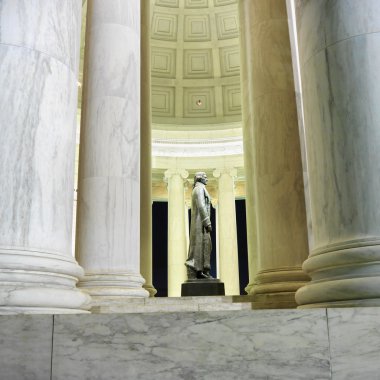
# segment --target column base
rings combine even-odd
[[[154,287],[154,286],[149,284],[145,284],[144,283],[143,288],[148,291],[149,295],[149,297],[154,297],[157,292],[157,291]]]
[[[90,314],[90,311],[86,310],[76,309],[52,308],[38,307],[39,308],[25,307],[0,307],[0,315],[6,315],[29,314],[83,314]]]
[[[297,304],[295,300],[295,294],[297,290],[305,285],[310,279],[302,270],[300,267],[288,268],[277,268],[274,270],[265,270],[261,271],[256,275],[254,284],[249,288],[250,294],[254,296],[253,308],[258,309],[296,308]]]
[[[295,292],[280,292],[282,293],[264,294],[257,294],[253,296],[252,305],[252,309],[292,309],[297,308],[297,304],[295,300]]]
[[[90,297],[76,288],[76,283],[79,276],[83,274],[83,270],[76,262],[72,256],[61,255],[56,253],[52,253],[0,248],[0,314],[23,314],[36,313],[40,314],[69,313],[84,313],[90,308]]]
[[[130,302],[131,299],[138,298],[144,298],[149,297],[149,292],[143,288],[144,280],[142,276],[138,274],[124,274],[119,273],[115,274],[86,274],[81,280],[77,286],[82,289],[91,296],[92,300],[91,304],[91,308],[107,307],[109,305],[121,304],[124,302]]]
[[[244,289],[247,294],[248,295],[252,295],[253,293],[253,289],[255,284],[254,283],[250,283],[244,288],[246,289]]]
[[[335,307],[380,306],[380,245],[356,246],[359,244],[365,245],[365,241],[355,241],[350,244],[339,246],[340,250],[316,252],[305,261],[303,267],[305,272],[310,274],[312,281],[307,284],[296,292],[296,300],[300,308]]]

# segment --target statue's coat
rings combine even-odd
[[[211,225],[210,216],[210,197],[206,189],[204,184],[200,182],[196,182],[192,192],[191,216],[190,239],[188,258],[185,265],[197,271],[202,271],[205,269],[210,269],[210,256],[212,247],[210,233],[206,232],[206,227]]]

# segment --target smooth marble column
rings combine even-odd
[[[43,1],[3,0],[0,4],[0,212],[0,313],[81,313],[87,306],[90,297],[76,289],[76,281],[84,273],[72,256],[72,232],[77,86],[81,21],[81,0],[74,0],[41,2]]]
[[[296,293],[296,300],[303,307],[370,306],[380,306],[380,131],[380,86],[380,3],[376,0],[298,1],[295,6],[304,110],[307,160],[308,164],[312,224],[314,244],[302,268],[311,276],[312,281]]]
[[[188,250],[188,246],[186,236],[185,207],[184,185],[189,173],[185,170],[168,169],[165,173],[165,178],[168,184],[168,297],[177,297],[181,296],[181,284],[187,280],[187,272],[184,264],[187,258]]]
[[[150,63],[150,1],[141,1],[141,97],[143,100],[140,105],[141,129],[140,176],[140,267],[141,273],[145,281],[144,288],[149,292],[150,296],[154,296],[157,292],[152,283],[152,182],[151,178],[152,174],[152,148],[151,125],[152,121],[151,112],[151,86]]]
[[[225,169],[216,169],[213,174],[218,180],[217,190],[218,196],[218,210],[217,214],[218,222],[218,274],[222,282],[224,282],[226,295],[240,295],[239,274],[237,240],[236,214],[234,188],[234,179],[236,178],[237,172],[235,168]]]
[[[249,282],[245,288],[246,294],[251,294],[253,289],[255,276],[258,270],[258,260],[257,223],[256,219],[257,215],[255,208],[256,189],[253,172],[254,174],[254,129],[252,128],[253,110],[253,93],[251,88],[248,84],[252,85],[252,68],[250,63],[248,57],[252,56],[252,48],[251,44],[249,23],[243,22],[245,17],[243,4],[239,4],[240,31],[240,35],[241,79],[242,109],[243,127],[243,142],[246,196],[245,200],[246,206],[247,240],[249,276]],[[245,80],[248,83],[244,84]]]
[[[90,0],[88,3],[84,76],[78,192],[77,247],[78,260],[85,269],[85,275],[80,284],[89,294],[93,295],[93,305],[100,306],[134,297],[145,297],[150,294],[142,287],[144,280],[140,273],[140,0],[121,1],[117,0]]]
[[[215,235],[216,245],[215,249],[216,267],[216,272],[218,278],[220,273],[219,266],[219,240],[220,242],[219,235],[219,228],[218,219],[219,221],[218,214],[218,199],[216,198],[212,198],[211,202],[215,212],[215,226],[212,227],[215,229]]]
[[[247,183],[247,219],[248,227],[256,238],[256,244],[251,242],[249,249],[254,249],[257,253],[251,256],[250,265],[257,265],[256,268],[249,267],[254,274],[252,286],[247,287],[248,291],[255,296],[256,307],[296,307],[294,296],[296,290],[309,279],[301,270],[301,266],[308,253],[307,228],[300,148],[288,26],[285,0],[243,0],[239,2],[241,23],[243,73],[242,71],[243,107],[246,177],[253,180]]]
[[[184,213],[185,221],[185,232],[186,242],[186,246],[189,247],[190,239],[190,230],[189,215],[189,211],[191,208],[191,204],[190,200],[185,200],[185,211],[184,209],[185,215]],[[185,193],[186,191],[186,185],[189,183],[186,183],[185,186]]]

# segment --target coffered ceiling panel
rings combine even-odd
[[[174,87],[162,86],[163,87],[156,86],[152,86],[152,113],[158,116],[163,116],[167,117],[172,118],[174,117],[175,95],[175,91]]]
[[[216,23],[217,27],[218,39],[222,40],[223,39],[229,39],[234,38],[239,36],[239,28],[238,15],[228,12],[226,13],[218,13],[216,16]]]
[[[184,116],[189,118],[208,117],[215,117],[215,96],[213,87],[192,87],[190,88],[184,88],[183,96],[184,102]]]
[[[214,4],[216,7],[219,6],[223,6],[233,4],[237,3],[236,2],[236,0],[214,0]]]
[[[185,0],[185,8],[208,8],[208,0]]]
[[[241,114],[241,94],[240,85],[225,85],[227,86],[223,86],[223,100],[224,104],[223,108],[224,110],[224,114],[227,116],[233,115],[237,115]]]
[[[239,46],[227,46],[219,49],[220,62],[221,68],[221,76],[225,77],[226,76],[240,76],[240,51]]]
[[[208,15],[204,15],[198,14],[200,15],[185,15],[184,22],[185,26],[184,35],[184,42],[194,42],[209,41],[211,40],[210,25],[210,19]]]
[[[152,115],[155,128],[165,130],[188,130],[189,126],[203,130],[222,130],[227,125],[240,125],[241,118],[239,21],[238,16],[237,0],[152,0],[151,53],[152,95]]]
[[[177,36],[178,16],[176,15],[157,12],[153,14],[152,31],[152,38],[165,41],[177,41]]]
[[[212,78],[213,74],[212,49],[185,49],[184,52],[184,70],[183,77],[187,79],[208,78]]]
[[[151,72],[153,77],[168,78],[176,78],[176,49],[152,47],[151,52]]]
[[[156,3],[156,5],[167,7],[179,8],[179,0],[157,0]]]

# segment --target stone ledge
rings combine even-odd
[[[221,380],[234,378],[245,379],[353,379],[377,379],[380,371],[378,356],[380,349],[379,308],[283,310],[252,310],[181,313],[164,313],[92,315],[64,315],[54,316],[38,315],[0,316],[0,339],[2,343],[0,356],[1,378],[8,379],[112,379],[125,379],[127,374],[129,379],[188,379],[192,378]]]

